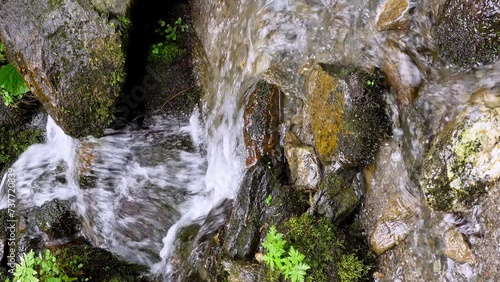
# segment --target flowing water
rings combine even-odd
[[[430,33],[430,1],[422,1],[413,13],[411,30],[407,33],[379,33],[374,28],[378,1],[316,0],[249,0],[207,4],[206,15],[200,15],[198,30],[212,72],[204,83],[207,93],[199,118],[197,110],[189,120],[159,118],[149,129],[108,131],[103,138],[77,141],[67,136],[49,119],[47,126],[47,142],[29,148],[13,166],[17,176],[19,208],[40,205],[53,198],[72,199],[76,210],[84,220],[84,235],[95,244],[108,249],[130,260],[151,265],[154,273],[163,274],[169,270],[169,259],[178,229],[194,222],[202,222],[211,208],[225,198],[234,198],[244,171],[243,114],[247,91],[272,65],[285,65],[286,83],[279,83],[286,95],[285,117],[293,116],[296,99],[304,98],[303,74],[316,62],[361,66],[368,69],[381,66],[388,59],[400,62],[400,74],[409,85],[424,84],[414,109],[400,113],[393,98],[387,93],[393,116],[393,139],[383,145],[377,161],[380,165],[373,183],[384,183],[409,206],[414,206],[418,217],[409,240],[414,268],[429,269],[414,276],[422,280],[433,281],[442,277],[435,273],[436,246],[431,242],[444,217],[433,214],[422,205],[421,193],[413,178],[415,171],[412,162],[418,162],[426,151],[432,138],[475,89],[492,86],[499,83],[500,64],[493,65],[464,76],[447,68],[434,57],[433,52],[421,51],[433,49]],[[454,266],[444,261],[440,266],[449,281],[460,281],[449,269]],[[419,271],[409,268],[394,270],[394,280],[405,271]],[[395,43],[406,47],[407,55],[391,47]],[[462,276],[475,277],[474,269],[465,269]],[[5,208],[7,201],[4,193],[0,206]],[[426,123],[427,130],[422,129],[421,123]]]

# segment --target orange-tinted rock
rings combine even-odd
[[[408,12],[410,7],[410,1],[406,0],[387,0],[382,4],[377,20],[376,27],[378,31],[390,30],[397,29],[403,29],[407,26],[410,16]]]
[[[446,247],[443,253],[448,257],[458,262],[463,263],[475,263],[476,259],[469,245],[462,234],[455,229],[451,229],[445,233],[445,241]]]

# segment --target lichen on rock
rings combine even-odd
[[[464,112],[455,118],[436,139],[431,149],[425,158],[421,175],[420,182],[429,206],[435,210],[444,211],[463,211],[467,210],[480,201],[482,195],[486,193],[489,186],[500,178],[500,145],[498,141],[500,137],[500,115],[497,110],[480,105],[469,105]],[[480,95],[489,95],[488,91]]]
[[[307,77],[306,90],[311,111],[311,124],[314,137],[316,150],[321,161],[325,163],[338,162],[347,167],[357,167],[369,164],[373,159],[379,145],[380,140],[384,138],[388,131],[388,121],[385,111],[385,104],[383,98],[383,91],[386,87],[383,79],[376,75],[372,75],[355,68],[341,68],[336,66],[316,65]]]

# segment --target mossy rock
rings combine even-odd
[[[436,140],[425,158],[422,168],[420,183],[427,202],[432,209],[440,211],[466,211],[479,202],[490,186],[500,178],[500,145],[498,141],[500,137],[500,115],[498,109],[493,109],[477,106],[472,106],[468,108],[451,123],[437,136]]]
[[[53,250],[53,254],[57,258],[57,262],[69,277],[76,277],[83,281],[87,278],[91,281],[105,281],[109,282],[114,281],[148,281],[141,276],[148,272],[147,267],[126,262],[120,259],[108,251],[87,245],[67,245]]]
[[[327,65],[316,65],[307,77],[306,90],[311,111],[311,125],[315,141],[315,146],[322,163],[340,162],[347,167],[363,166],[372,162],[380,142],[388,134],[388,118],[385,112],[385,105],[382,92],[387,88],[381,76],[367,73],[355,68],[343,68]]]
[[[445,60],[457,66],[466,68],[481,64],[488,64],[497,60],[500,54],[500,21],[497,20],[500,15],[500,2],[487,0],[478,0],[474,1],[466,0],[448,0],[440,13],[437,17],[437,22],[433,29],[439,53]]]
[[[0,171],[10,165],[17,160],[17,159],[30,145],[42,142],[42,132],[38,129],[32,129],[14,130],[3,127],[0,127]]]
[[[80,1],[9,1],[0,6],[0,13],[7,13],[12,16],[0,18],[0,34],[11,55],[11,61],[21,73],[33,93],[56,122],[67,134],[76,137],[91,135],[99,136],[112,121],[115,100],[118,96],[125,78],[124,63],[125,63],[121,35],[109,22],[107,16],[98,14],[90,2]]]
[[[81,231],[81,223],[78,216],[71,208],[71,202],[68,200],[60,200],[57,199],[44,203],[41,207],[34,210],[39,228],[42,232],[46,233],[51,240],[57,239],[61,239],[74,236]]]

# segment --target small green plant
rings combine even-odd
[[[5,105],[9,106],[21,100],[24,94],[30,90],[25,83],[21,75],[13,65],[10,63],[0,68],[0,94],[3,96]]]
[[[375,81],[376,80],[372,79],[367,81],[367,85],[370,87],[373,87],[375,85]]]
[[[131,27],[132,27],[132,23],[130,19],[126,17],[120,16],[117,17],[117,18],[120,22],[122,24],[123,28],[128,29]]]
[[[40,281],[55,282],[67,282],[76,281],[78,278],[69,278],[61,269],[57,263],[56,257],[51,254],[49,250],[46,250],[44,255],[35,256],[35,254],[32,250],[23,256],[21,264],[17,264],[14,274],[13,282],[36,282]]]
[[[272,205],[271,204],[272,199],[272,195],[271,194],[267,196],[265,200],[265,202],[267,205],[268,206]]]
[[[183,32],[188,29],[188,25],[182,23],[182,19],[179,17],[172,27],[170,24],[166,24],[164,20],[159,20],[158,23],[161,27],[155,30],[155,32],[161,36],[165,36],[165,41],[173,40],[174,42],[177,38],[177,33],[178,31]]]
[[[188,27],[187,25],[182,23],[182,19],[178,18],[174,25],[166,24],[164,20],[159,20],[158,23],[160,27],[154,31],[165,39],[160,42],[152,45],[151,52],[154,58],[162,58],[166,63],[171,63],[175,57],[184,55],[186,51],[180,48],[174,43],[178,37],[179,33],[185,32]]]
[[[306,271],[310,268],[307,264],[303,263],[305,256],[298,251],[291,245],[288,251],[288,256],[284,256],[286,242],[283,238],[283,233],[278,233],[275,226],[270,226],[266,239],[263,243],[266,253],[263,257],[263,259],[272,271],[276,268],[284,275],[285,279],[289,279],[293,282],[304,281]]]

